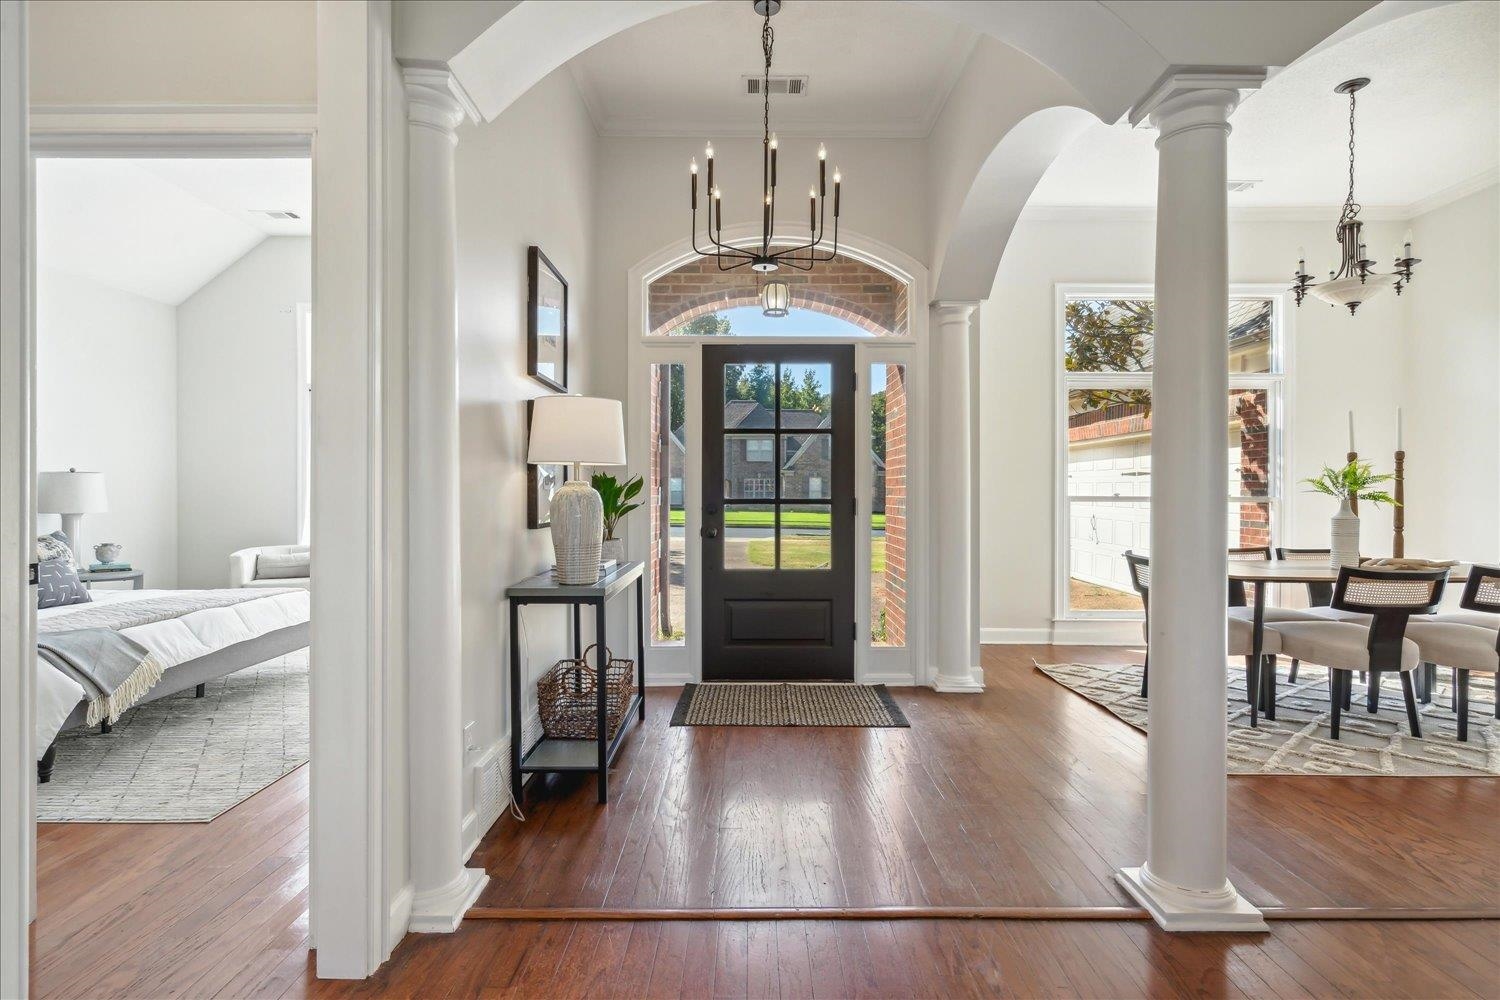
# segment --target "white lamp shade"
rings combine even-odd
[[[1315,297],[1332,305],[1348,307],[1352,304],[1356,307],[1388,288],[1394,287],[1397,279],[1394,274],[1371,274],[1363,281],[1357,277],[1323,282],[1309,286],[1308,291]]]
[[[71,514],[100,513],[109,511],[103,472],[45,471],[38,474],[38,513]]]
[[[531,464],[574,464],[594,466],[618,466],[626,463],[622,405],[619,400],[580,396],[544,396],[534,400],[527,462]]]

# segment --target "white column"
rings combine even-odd
[[[1262,915],[1228,883],[1226,848],[1226,566],[1227,316],[1228,312],[1226,142],[1240,90],[1259,86],[1263,73],[1189,73],[1168,78],[1132,117],[1148,116],[1159,135],[1152,441],[1152,502],[1149,730],[1147,749],[1147,856],[1144,865],[1120,872],[1121,883],[1167,930],[1265,930]]]
[[[408,374],[408,729],[410,853],[413,890],[411,931],[453,931],[487,880],[484,871],[462,866],[462,742],[459,527],[459,437],[455,303],[456,212],[454,152],[465,111],[446,68],[410,67],[403,69],[408,104],[407,223]]]
[[[940,692],[975,693],[983,690],[982,676],[973,661],[976,633],[970,590],[972,545],[971,504],[970,324],[978,302],[934,302],[930,313],[931,349],[930,361],[931,415],[930,453],[933,476],[930,492],[932,513],[932,585],[931,607],[933,664],[929,673],[932,686]]]

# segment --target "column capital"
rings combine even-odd
[[[1228,130],[1228,119],[1240,101],[1243,91],[1258,89],[1264,82],[1267,73],[1263,67],[1176,67],[1165,72],[1143,99],[1132,108],[1129,117],[1131,124],[1137,126],[1148,120],[1160,132],[1159,141],[1186,130],[1208,127]]]
[[[938,313],[938,319],[940,323],[966,323],[980,304],[978,300],[937,300],[930,303],[930,308]]]
[[[401,69],[408,102],[408,121],[413,124],[434,129],[449,135],[456,141],[456,129],[466,117],[475,121],[482,120],[478,110],[462,85],[445,64],[413,60],[402,63]]]

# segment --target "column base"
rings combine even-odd
[[[1116,873],[1117,880],[1130,896],[1148,911],[1159,926],[1171,932],[1269,932],[1261,911],[1239,894],[1227,880],[1220,893],[1202,893],[1185,890],[1162,882],[1151,875],[1144,866],[1122,869]]]
[[[481,869],[463,868],[457,878],[447,886],[414,896],[408,931],[415,933],[450,933],[456,930],[488,881],[487,873]]]
[[[975,668],[967,676],[961,675],[939,674],[933,679],[932,684],[933,689],[941,693],[981,693],[985,690],[983,673]]]

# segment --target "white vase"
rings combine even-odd
[[[1352,510],[1348,498],[1343,498],[1338,512],[1331,519],[1330,556],[1330,564],[1333,569],[1345,566],[1357,566],[1359,562],[1360,522],[1358,517]]]
[[[598,581],[603,529],[602,499],[589,482],[570,479],[554,492],[551,503],[551,534],[555,553],[557,582],[566,585],[589,585]]]
[[[602,559],[606,562],[614,560],[621,565],[626,561],[624,539],[615,539],[605,538],[602,543]]]

